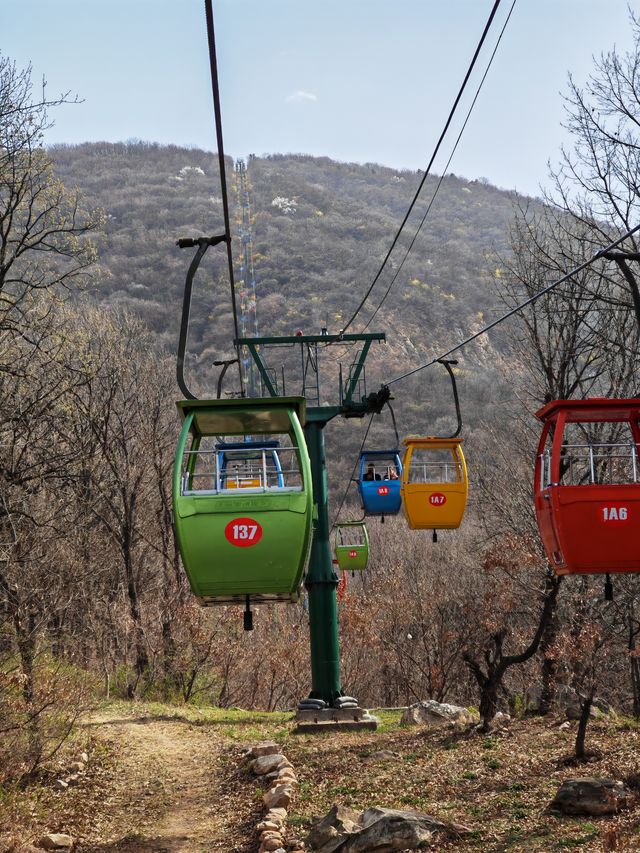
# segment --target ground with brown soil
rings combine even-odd
[[[587,775],[627,779],[640,771],[640,731],[632,722],[615,719],[592,722],[587,744],[596,754],[586,765],[568,765],[576,729],[560,730],[558,719],[515,720],[505,729],[488,736],[474,732],[400,727],[398,712],[384,712],[379,732],[295,736],[291,715],[117,704],[87,718],[68,754],[53,774],[23,793],[9,793],[0,802],[0,851],[20,849],[20,842],[31,842],[47,831],[69,832],[76,840],[79,853],[256,853],[255,826],[262,812],[260,783],[250,777],[241,759],[244,746],[266,738],[277,738],[297,771],[300,786],[290,810],[289,836],[304,835],[312,817],[324,814],[335,801],[358,810],[375,805],[418,810],[469,826],[473,833],[463,841],[436,844],[439,851],[564,851],[640,850],[640,805],[612,818],[560,818],[545,811],[563,778]],[[85,747],[90,752],[90,763],[73,788],[54,792],[52,782],[64,772],[64,764]]]
[[[74,755],[67,749],[67,766],[82,748],[88,750],[91,760],[76,784],[63,792],[52,789],[56,778],[65,778],[64,760],[59,761],[57,769],[44,784],[6,799],[7,813],[0,821],[0,833],[6,831],[4,846],[0,839],[0,851],[20,848],[17,842],[34,841],[47,832],[65,832],[75,839],[77,853],[214,853],[246,852],[252,849],[255,825],[261,813],[261,804],[239,771],[244,729],[250,727],[250,740],[263,737],[262,726],[218,713],[214,722],[193,710],[182,713],[173,708],[157,714],[158,706],[145,707],[118,705],[90,716],[79,729]]]

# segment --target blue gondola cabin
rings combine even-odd
[[[401,507],[401,488],[402,466],[399,450],[366,450],[361,452],[358,486],[363,508],[366,515],[377,515],[381,516],[398,514]]]

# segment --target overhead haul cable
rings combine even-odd
[[[501,2],[501,0],[495,0],[492,10],[486,23],[483,32],[454,103],[427,167],[412,201],[400,225],[389,249],[379,269],[356,310],[342,330],[344,333],[349,328],[366,302],[380,277],[395,247],[419,197],[446,134],[453,119],[459,103],[464,93],[467,84]]]
[[[231,231],[227,188],[220,99],[213,15],[212,0],[205,0],[205,10],[211,74],[219,165],[225,231],[224,242],[226,243],[234,328],[234,337],[236,341],[240,338],[236,299],[233,261],[231,245]],[[241,350],[240,345],[236,345],[240,384],[240,394],[244,397],[244,387],[241,358]]]
[[[484,73],[479,84],[474,97],[446,164],[443,169],[435,189],[426,210],[408,247],[380,302],[368,320],[362,331],[366,331],[386,300],[398,277],[432,208],[463,134],[465,130],[490,69],[517,1],[513,0],[512,4]]]
[[[385,387],[409,377],[446,358],[467,345],[535,302],[543,296],[565,282],[573,276],[587,268],[597,260],[601,259],[614,248],[640,230],[639,224],[605,247],[600,249],[590,258],[535,294],[500,317],[447,351],[431,360],[384,383]]]

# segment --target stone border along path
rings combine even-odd
[[[284,846],[285,829],[287,818],[287,810],[298,782],[296,775],[290,762],[280,751],[280,747],[275,742],[261,742],[248,749],[244,757],[250,761],[249,768],[253,775],[271,783],[269,790],[264,794],[263,799],[267,812],[255,828],[260,841],[259,853],[286,853]],[[299,846],[291,853],[304,853],[304,849]]]

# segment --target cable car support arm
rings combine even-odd
[[[193,282],[201,261],[209,247],[229,240],[228,235],[224,234],[211,237],[187,238],[179,239],[176,244],[179,248],[197,248],[187,272],[185,284],[177,357],[177,382],[180,389],[186,399],[198,399],[190,391],[184,379],[184,363],[189,323],[192,296]]]
[[[446,369],[449,375],[451,382],[457,418],[457,429],[449,438],[454,438],[458,437],[462,429],[462,419],[456,380],[453,370],[453,366],[457,365],[459,361],[455,360],[439,359],[438,363],[442,364]]]

